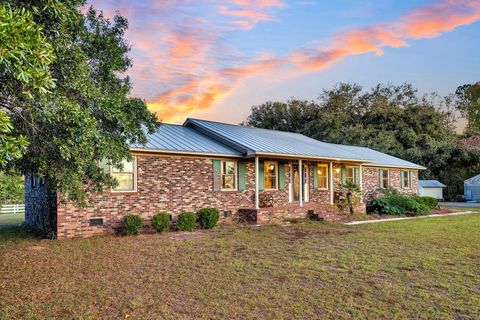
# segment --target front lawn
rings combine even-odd
[[[369,318],[383,318],[476,319],[480,313],[480,214],[467,215],[380,223],[355,226],[324,223],[304,223],[287,226],[227,228],[204,232],[143,235],[136,237],[105,237],[60,241],[36,240],[14,232],[19,229],[0,228],[0,319],[86,318],[175,319],[187,318],[252,319],[332,318],[336,319]]]
[[[24,214],[14,213],[16,214],[11,213],[13,214],[8,213],[10,214],[0,214],[0,228],[8,226],[13,226],[22,224],[24,221]]]

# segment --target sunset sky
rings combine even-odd
[[[321,0],[135,0],[96,0],[88,2],[111,18],[116,11],[129,19],[129,29],[126,36],[132,47],[133,68],[128,73],[134,85],[133,95],[143,98],[163,122],[181,123],[187,116],[236,123],[245,119],[252,106],[270,100],[285,100],[291,97],[310,99],[317,97],[322,88],[329,88],[339,82],[356,82],[367,88],[379,82],[390,82],[396,84],[408,81],[425,93],[435,91],[444,94],[452,93],[458,85],[480,81],[480,0],[343,0],[339,1]]]

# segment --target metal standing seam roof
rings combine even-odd
[[[250,155],[261,155],[266,156],[270,155],[300,157],[364,162],[368,165],[421,169],[425,167],[364,147],[350,146],[322,142],[297,133],[269,130],[196,119],[187,119],[183,125],[162,124],[155,133],[147,135],[147,143],[143,145],[132,145],[131,150],[136,151],[144,151],[187,154],[202,154],[214,156],[242,157]]]
[[[361,154],[363,156],[374,161],[370,164],[375,166],[396,167],[401,167],[424,170],[426,168],[420,165],[398,158],[375,150],[365,147],[354,146],[334,144],[339,148],[347,150],[353,153]]]
[[[476,176],[470,178],[464,181],[464,185],[480,185],[480,175],[476,175]]]
[[[437,180],[420,180],[418,181],[419,187],[428,188],[446,188],[447,186]]]
[[[316,158],[321,158],[371,162],[371,160],[360,154],[339,148],[335,145],[322,142],[297,133],[255,128],[250,127],[189,118],[183,125],[205,130],[209,133],[234,144],[247,149],[249,153],[263,155],[278,155],[301,156]]]
[[[156,151],[162,151],[176,153],[192,153],[218,155],[242,157],[242,153],[211,138],[206,136],[192,128],[178,125],[166,124],[161,124],[155,133],[147,135],[147,143],[144,145],[132,145],[131,149],[135,150]]]

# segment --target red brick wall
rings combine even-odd
[[[165,211],[175,216],[184,211],[191,211],[195,212],[204,207],[214,207],[220,210],[222,220],[224,211],[230,211],[234,216],[238,209],[251,209],[255,208],[254,192],[255,188],[255,173],[253,160],[248,161],[246,165],[246,191],[213,191],[213,179],[212,158],[158,155],[137,155],[137,192],[125,193],[106,192],[102,195],[96,194],[91,195],[88,206],[84,208],[78,208],[71,203],[58,198],[57,219],[57,235],[58,239],[93,235],[97,234],[110,233],[116,228],[122,225],[123,216],[127,214],[138,214],[145,218],[147,224],[153,214]],[[308,210],[312,210],[330,220],[337,220],[342,217],[335,205],[330,205],[329,191],[325,190],[314,190],[313,174],[314,162],[307,162],[309,166],[309,183],[310,201],[301,208],[298,203],[289,203],[290,175],[290,162],[287,161],[285,167],[285,189],[269,191],[264,190],[259,194],[270,194],[273,198],[274,208],[261,208],[256,215],[258,223],[279,222],[287,218],[298,218],[307,216]],[[378,169],[366,168],[363,175],[363,185],[365,189],[372,189],[378,180]],[[104,226],[90,226],[89,221],[93,218],[103,218]],[[341,175],[334,175],[335,182],[339,183]],[[417,179],[415,174],[413,186],[417,186]],[[359,210],[364,211],[364,205]]]
[[[387,170],[389,171],[389,180],[390,186],[405,194],[416,195],[418,191],[418,170],[413,170],[412,181],[410,188],[401,188],[401,169],[370,167],[364,166],[362,169],[362,186],[365,198],[371,198],[371,196],[375,196],[378,194],[379,182],[379,175],[380,169]]]

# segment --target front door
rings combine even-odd
[[[300,197],[300,180],[299,165],[297,164],[293,164],[292,167],[292,175],[291,179],[292,187],[291,193],[292,191],[292,195],[291,197],[294,202],[299,201]],[[302,200],[304,201],[308,201],[308,167],[307,165],[303,165],[303,179]]]

